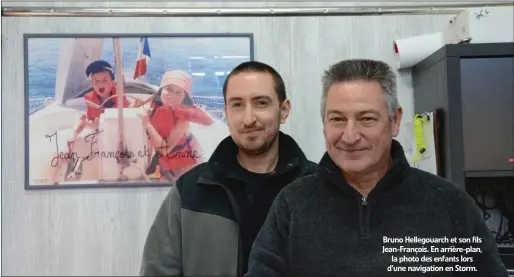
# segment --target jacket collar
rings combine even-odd
[[[405,178],[410,167],[405,155],[403,148],[399,142],[393,139],[391,147],[391,156],[393,160],[393,165],[386,174],[376,185],[371,191],[368,197],[377,194],[382,193],[401,183]],[[321,175],[325,180],[346,192],[353,194],[359,197],[362,197],[354,188],[350,186],[343,176],[341,170],[334,162],[326,152],[322,158],[319,164]]]
[[[222,141],[215,150],[208,161],[206,168],[202,174],[200,181],[203,183],[220,183],[227,179],[240,179],[232,168],[238,164],[237,158],[238,148],[233,139],[229,136]],[[283,177],[290,174],[307,172],[310,168],[310,163],[301,149],[292,137],[280,131],[278,139],[279,141],[279,159],[275,170],[271,175],[276,176]]]

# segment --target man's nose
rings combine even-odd
[[[256,123],[256,118],[254,114],[254,112],[251,106],[252,105],[247,105],[244,112],[243,122],[245,126],[251,126]]]
[[[354,121],[348,121],[344,129],[341,139],[345,144],[349,144],[349,145],[357,143],[361,138],[360,130],[359,129],[357,125]]]

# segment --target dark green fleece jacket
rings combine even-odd
[[[297,180],[279,193],[253,246],[250,256],[249,269],[245,277],[284,276],[466,276],[507,277],[507,271],[499,256],[496,244],[474,202],[465,192],[446,180],[426,172],[410,167],[398,142],[394,140],[391,152],[394,164],[389,171],[370,192],[367,198],[363,197],[344,180],[340,171],[328,155],[324,156],[319,164],[320,170],[315,174]],[[471,250],[461,254],[459,248]],[[462,243],[462,239],[471,241]]]

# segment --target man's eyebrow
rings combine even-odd
[[[376,116],[380,116],[380,113],[378,111],[371,109],[367,109],[369,110],[365,110],[358,112],[358,115],[361,116],[367,114],[372,114]],[[343,112],[336,110],[328,110],[327,113],[327,115],[334,114],[343,116],[344,114]]]
[[[340,111],[336,110],[328,110],[327,113],[327,115],[332,114],[342,115],[344,114]]]
[[[240,97],[230,97],[227,102],[233,101],[237,101],[244,100]]]
[[[254,100],[267,100],[272,101],[272,98],[268,96],[258,96],[251,98]]]
[[[358,114],[361,115],[368,114],[372,114],[378,116],[380,116],[380,113],[378,111],[371,109],[367,109],[369,110],[364,110],[359,112]]]
[[[268,96],[255,96],[257,97],[253,97],[252,100],[267,100],[272,101],[272,98]],[[230,97],[228,100],[228,102],[235,101],[240,101],[245,100],[241,97]]]

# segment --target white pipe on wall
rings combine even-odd
[[[209,16],[221,17],[228,16],[323,16],[368,15],[435,14],[457,14],[465,8],[476,7],[483,7],[484,3],[442,5],[434,3],[434,5],[427,6],[411,5],[388,7],[375,7],[371,6],[359,7],[289,7],[263,8],[254,8],[250,7],[240,8],[203,8],[199,7],[191,8],[111,8],[79,8],[57,7],[6,7],[2,8],[2,16],[40,16],[65,17],[74,16],[79,17],[83,16],[88,17],[113,17],[117,16],[130,17],[161,17],[200,16],[204,17]],[[500,3],[487,3],[486,6],[512,6],[512,3],[498,2]]]

